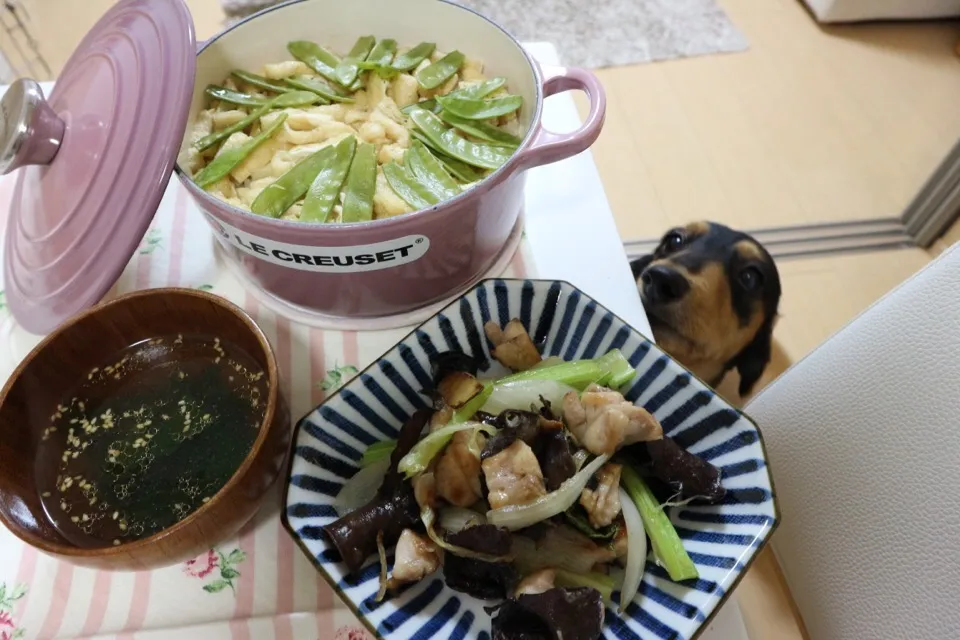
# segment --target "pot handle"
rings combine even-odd
[[[586,69],[575,67],[541,67],[544,79],[543,86],[543,99],[558,93],[573,90],[581,90],[586,93],[590,104],[586,119],[580,128],[573,132],[560,134],[549,130],[537,123],[538,128],[528,148],[520,152],[518,160],[521,170],[551,163],[571,157],[588,149],[598,138],[605,119],[606,103],[605,91],[596,75]]]

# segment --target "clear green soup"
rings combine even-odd
[[[77,546],[89,548],[117,545],[153,535],[184,519],[213,496],[227,483],[251,450],[266,412],[267,380],[263,368],[238,346],[207,335],[167,335],[132,345],[93,369],[63,398],[44,433],[38,451],[38,487],[47,517],[65,538]]]

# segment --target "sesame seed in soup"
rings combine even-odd
[[[151,536],[183,520],[208,501],[228,482],[252,449],[267,410],[267,377],[263,367],[241,348],[216,336],[178,334],[142,341],[116,353],[82,377],[57,405],[38,447],[38,488],[47,518],[69,542],[83,548],[114,546]]]

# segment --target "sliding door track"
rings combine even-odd
[[[897,249],[918,246],[900,218],[868,220],[745,230],[766,248],[775,259],[798,258]],[[624,247],[630,259],[645,255],[653,251],[659,242],[659,237],[624,242]]]

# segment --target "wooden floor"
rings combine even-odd
[[[598,72],[609,96],[607,123],[594,151],[622,237],[626,239],[652,238],[679,221],[708,217],[745,229],[818,222],[898,216],[960,134],[960,118],[955,117],[960,100],[960,60],[952,50],[960,35],[960,23],[858,25],[821,28],[796,0],[718,0],[750,42],[749,51],[602,70]]]
[[[718,0],[751,43],[748,52],[601,70],[599,74],[609,95],[606,127],[593,152],[624,240],[658,236],[672,225],[706,217],[744,229],[897,216],[960,134],[960,61],[952,51],[960,35],[960,23],[867,25],[819,28],[795,0]],[[960,224],[929,253],[920,249],[781,262],[784,295],[781,318],[775,332],[778,349],[766,381],[783,371],[960,237]],[[760,640],[796,640],[803,636],[772,555],[766,551],[737,591],[751,637]],[[80,37],[113,0],[24,0],[34,16],[57,16],[58,20],[34,19],[34,26],[48,59],[57,71]],[[188,0],[200,39],[218,32],[222,17],[216,0]],[[733,381],[727,380],[721,390],[738,402]]]

